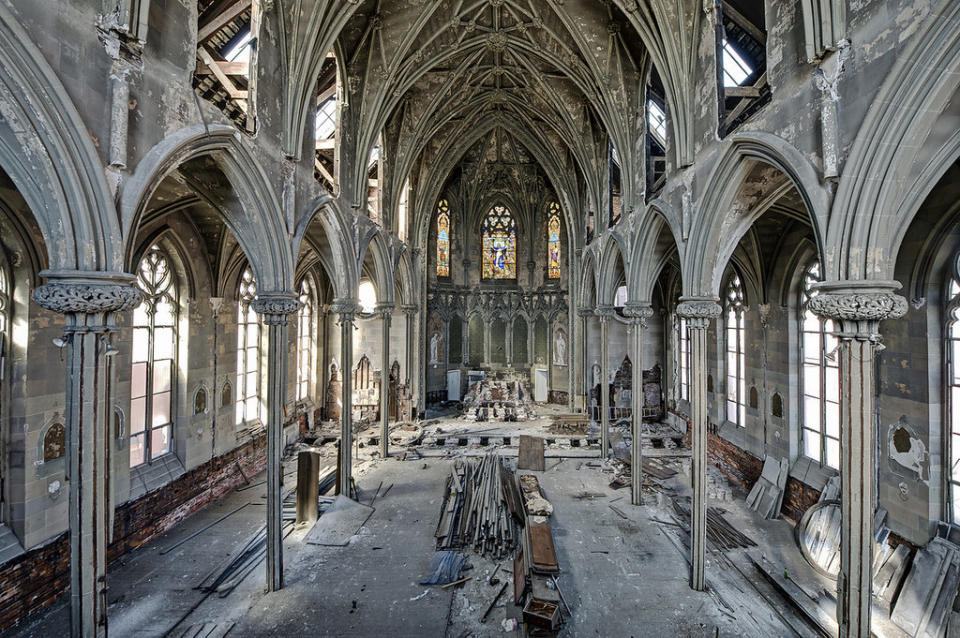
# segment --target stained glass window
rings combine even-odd
[[[727,389],[726,414],[727,420],[741,427],[745,426],[745,400],[746,396],[745,375],[745,303],[743,285],[738,275],[734,274],[729,281],[725,297],[726,307],[726,361]]]
[[[548,222],[548,278],[552,279],[556,279],[560,278],[560,262],[561,258],[559,205],[555,202],[550,204],[550,212]]]
[[[238,323],[236,383],[236,424],[241,425],[259,417],[260,354],[260,330],[259,319],[251,303],[256,297],[256,283],[252,272],[248,266],[241,276],[238,294]]]
[[[498,204],[491,209],[484,220],[482,231],[483,240],[482,247],[482,276],[486,279],[512,279],[516,277],[516,227],[514,218],[508,209]]]
[[[450,222],[448,201],[444,200],[440,200],[438,204],[437,225],[437,277],[450,277],[449,255],[450,247]]]
[[[802,424],[802,438],[804,455],[825,465],[838,469],[840,452],[839,431],[840,412],[839,399],[839,365],[832,355],[838,344],[832,320],[822,320],[808,308],[808,301],[818,293],[811,287],[821,279],[819,262],[813,261],[806,269],[803,276],[800,302],[802,378],[803,387]]]
[[[171,451],[172,415],[172,394],[175,371],[174,361],[176,345],[177,288],[168,258],[154,245],[141,260],[138,271],[138,284],[144,294],[142,303],[133,311],[130,428],[130,467],[137,466]]]

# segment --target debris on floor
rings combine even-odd
[[[471,547],[478,553],[498,558],[506,557],[518,544],[519,533],[514,511],[510,507],[507,494],[514,475],[495,452],[490,452],[479,462],[459,461],[455,464],[447,481],[441,514],[435,535],[437,539],[437,549],[460,549]]]
[[[909,635],[921,638],[943,636],[947,622],[952,614],[960,580],[960,526],[941,522],[937,526],[937,535],[924,547],[918,550],[894,605],[891,620]]]
[[[465,558],[462,553],[446,550],[435,552],[429,568],[428,574],[424,579],[420,581],[420,585],[445,585],[457,581],[464,566]]]
[[[715,507],[707,507],[707,537],[710,542],[719,549],[726,551],[740,548],[755,547],[756,543],[750,538],[736,529],[723,515],[723,510]],[[686,499],[674,499],[674,509],[682,524],[688,529],[690,524],[690,501]]]
[[[748,506],[766,519],[774,519],[779,517],[789,471],[789,461],[785,458],[778,461],[769,455],[765,459],[761,475],[751,490],[746,500]]]

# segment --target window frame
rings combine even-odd
[[[818,293],[811,289],[812,284],[821,280],[820,262],[814,258],[804,269],[800,280],[798,311],[799,332],[800,400],[800,454],[824,467],[839,470],[840,444],[839,366],[834,353],[839,344],[832,319],[823,319],[808,309],[808,302]],[[808,376],[815,367],[817,371],[816,394],[810,394]],[[831,434],[828,423],[832,416],[836,424],[836,434]],[[811,357],[808,336],[811,342],[816,341],[816,355]],[[816,457],[807,452],[814,450],[818,453]],[[810,425],[816,412],[815,426]],[[835,392],[833,400],[827,396]]]
[[[960,404],[960,251],[952,259],[951,269],[944,286],[944,331],[943,335],[944,379],[944,419],[947,429],[944,458],[950,468],[942,473],[946,482],[945,498],[948,520],[955,523],[957,513],[960,512],[960,470],[954,471],[960,464]]]
[[[481,280],[489,282],[501,281],[508,282],[517,280],[518,252],[517,223],[516,218],[510,208],[504,204],[493,204],[481,222],[481,253],[480,257],[481,273]],[[489,276],[487,272],[487,258],[488,250],[498,235],[506,235],[510,242],[509,247],[504,250],[505,258],[512,267],[505,276],[494,276],[492,270]],[[500,222],[506,217],[507,229],[500,229],[504,225]],[[493,228],[491,224],[497,224],[498,228]]]
[[[547,240],[547,281],[556,281],[561,278],[562,266],[562,244],[561,235],[562,227],[560,219],[560,205],[556,202],[550,202],[548,207]],[[554,266],[552,257],[554,249],[556,250],[556,266]],[[554,236],[554,224],[556,228],[555,238]]]
[[[259,316],[250,306],[256,297],[257,284],[249,264],[242,273],[238,285],[237,358],[236,376],[234,392],[235,426],[240,427],[260,420],[261,351],[262,333]],[[256,345],[250,345],[250,328],[255,327]],[[255,363],[251,370],[250,362],[251,352]],[[253,393],[249,392],[252,384]],[[249,414],[251,407],[254,414]]]
[[[440,199],[437,204],[437,225],[435,253],[436,261],[436,266],[435,271],[438,278],[449,279],[451,270],[450,265],[450,258],[451,232],[452,228],[449,210],[449,203],[447,199]],[[441,268],[441,245],[446,249],[446,255],[443,268]],[[441,218],[445,219],[446,225],[445,236],[441,237]]]
[[[746,427],[746,369],[745,344],[746,338],[745,321],[746,299],[742,277],[734,271],[728,278],[724,296],[724,361],[726,385],[725,391],[724,415],[726,420],[740,427]]]
[[[297,375],[296,394],[297,402],[313,398],[315,393],[314,372],[317,359],[316,336],[317,329],[315,312],[316,304],[315,288],[311,277],[307,276],[301,282],[299,299],[301,306],[297,313]]]
[[[149,248],[140,259],[137,269],[137,284],[143,294],[143,301],[133,312],[130,365],[131,375],[128,461],[131,469],[151,464],[164,456],[174,453],[174,440],[175,409],[177,394],[177,362],[180,312],[179,301],[180,290],[169,253],[155,244]],[[168,394],[167,421],[159,424],[155,423],[155,400],[162,394]],[[157,360],[158,340],[158,330],[170,330],[169,357]],[[169,378],[166,390],[157,391],[156,383],[158,363],[165,361],[169,366]],[[165,297],[172,310],[168,323],[158,324],[157,306]],[[154,453],[154,436],[167,430],[167,448],[162,452]],[[146,337],[145,351],[146,359],[141,361],[136,353],[140,348],[137,344],[138,331],[145,331]],[[135,388],[136,368],[144,364],[143,394],[137,394]],[[154,277],[153,284],[145,280],[144,267],[154,255],[157,260],[151,271]],[[142,438],[140,462],[134,462],[134,441]],[[166,270],[166,283],[161,279],[157,282],[158,265],[162,261]],[[143,429],[133,432],[140,410],[142,415]],[[138,322],[141,314],[145,315],[146,324]],[[143,405],[138,407],[136,402],[141,400]]]

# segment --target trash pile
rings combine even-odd
[[[766,519],[775,519],[779,517],[789,471],[789,461],[785,458],[779,461],[768,455],[765,459],[761,475],[749,493],[746,500],[747,505]]]

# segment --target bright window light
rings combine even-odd
[[[618,308],[622,308],[626,305],[627,297],[627,287],[624,285],[619,286],[616,291],[614,306]]]
[[[332,138],[336,130],[336,108],[337,104],[335,96],[328,99],[318,108],[316,116],[316,140],[326,140]]]
[[[368,160],[368,170],[373,167],[375,163],[379,160],[380,154],[380,146],[376,145],[371,149]]]
[[[248,29],[239,40],[238,40],[223,53],[225,59],[230,62],[249,62],[250,58],[251,33]]]
[[[363,313],[369,314],[374,312],[377,302],[376,291],[371,281],[365,281],[360,284],[358,291],[359,302]]]
[[[665,145],[666,141],[666,118],[664,110],[654,100],[648,100],[648,126],[650,131],[661,145]]]
[[[724,38],[723,43],[723,65],[724,87],[734,87],[742,85],[745,80],[753,73],[753,69],[749,65],[728,41]]]

